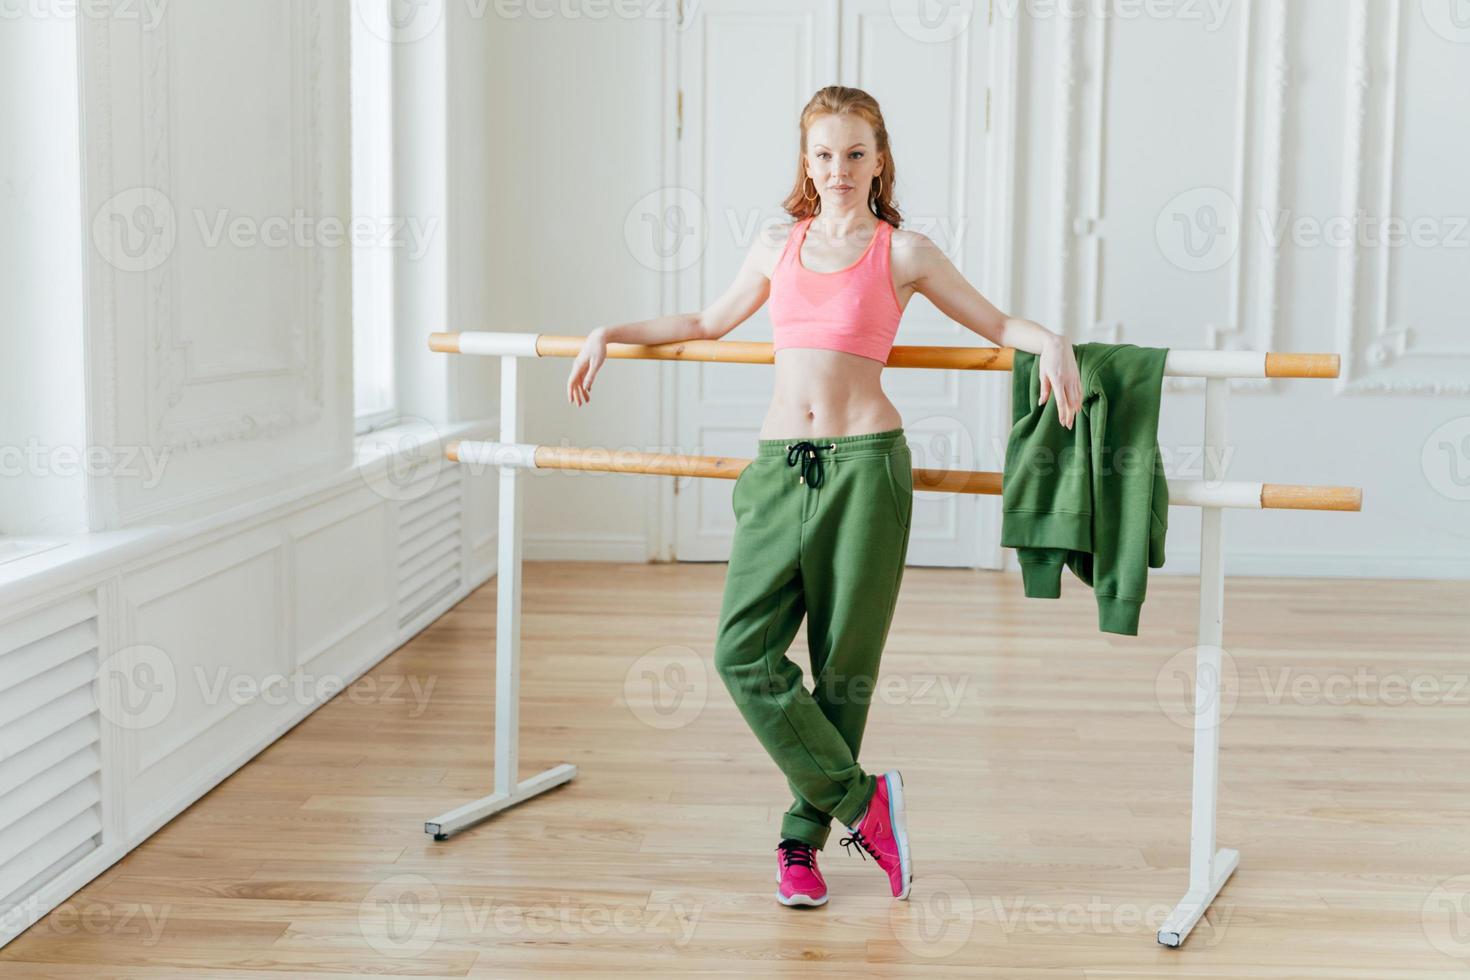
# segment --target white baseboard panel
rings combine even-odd
[[[1439,556],[1310,553],[1285,555],[1265,552],[1241,552],[1226,550],[1225,575],[1231,577],[1336,578],[1426,580],[1470,580],[1470,558]],[[1151,570],[1150,575],[1199,574],[1200,558],[1198,550],[1173,549],[1168,552],[1168,559],[1164,568]]]
[[[287,714],[272,717],[270,725],[244,747],[199,776],[172,797],[134,823],[134,830],[125,837],[107,843],[9,909],[0,909],[0,949],[118,861],[327,702],[331,698],[298,707]],[[399,649],[416,634],[488,580],[493,569],[479,568],[458,588],[435,603],[414,627],[382,640],[374,652],[349,671],[343,671],[344,689]],[[415,824],[405,829],[419,835],[422,828]]]
[[[642,563],[649,560],[649,542],[644,535],[593,534],[577,533],[564,535],[526,535],[523,540],[523,554],[526,561],[601,561]]]

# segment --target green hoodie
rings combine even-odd
[[[1167,482],[1158,448],[1157,434],[1164,363],[1169,350],[1124,344],[1074,343],[1083,399],[1071,430],[1059,424],[1055,390],[1040,407],[1039,356],[1016,350],[1012,370],[1013,425],[1009,435],[1003,474],[1002,546],[1017,548],[1026,597],[1059,598],[1063,564],[1096,592],[1100,631],[1136,635],[1149,569],[1163,566],[1168,506]]]

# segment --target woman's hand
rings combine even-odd
[[[596,328],[588,334],[583,346],[573,364],[567,383],[567,393],[569,401],[575,405],[586,404],[590,399],[590,391],[594,378],[605,360],[607,343],[604,328]]]
[[[1057,408],[1059,420],[1064,427],[1072,428],[1081,402],[1080,377],[1072,345],[1057,335],[1053,335],[1044,344],[1040,357],[1040,398],[1037,405],[1044,405],[1050,393],[1055,390],[1057,394]]]

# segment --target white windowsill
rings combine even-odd
[[[31,596],[67,587],[70,582],[79,587],[138,557],[190,539],[229,529],[231,525],[269,520],[341,492],[349,484],[365,481],[382,471],[391,452],[412,452],[436,441],[442,445],[453,439],[482,436],[494,438],[494,420],[475,420],[433,429],[400,427],[372,431],[354,438],[354,464],[329,474],[197,519],[129,527],[121,530],[52,537],[0,537],[0,608],[22,603]]]

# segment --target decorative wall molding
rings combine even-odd
[[[1353,225],[1353,243],[1344,249],[1339,266],[1337,331],[1344,364],[1334,390],[1340,394],[1424,395],[1458,397],[1470,394],[1470,347],[1430,349],[1417,346],[1413,325],[1393,318],[1391,305],[1395,247],[1364,248],[1357,224]],[[1348,24],[1349,58],[1344,144],[1343,216],[1351,217],[1361,213],[1383,220],[1394,214],[1400,78],[1404,63],[1406,5],[1400,0],[1351,0]],[[1381,69],[1375,67],[1373,44],[1383,43]]]
[[[1100,301],[1106,221],[1102,211],[1107,110],[1103,83],[1110,66],[1111,18],[1087,17],[1064,17],[1058,25],[1053,191],[1054,247],[1050,308],[1055,329],[1067,336],[1081,335],[1086,342],[1126,343],[1125,321],[1103,319]],[[1284,171],[1283,134],[1291,73],[1287,50],[1289,10],[1287,0],[1248,0],[1241,10],[1236,105],[1237,133],[1233,194],[1242,216],[1278,210]],[[1277,342],[1279,246],[1252,234],[1247,222],[1231,262],[1228,323],[1204,323],[1204,349],[1273,351]],[[1088,160],[1078,160],[1080,91],[1084,77],[1090,84],[1086,142],[1090,149]],[[1164,378],[1165,390],[1203,390],[1203,378]],[[1265,379],[1230,379],[1232,387],[1246,392],[1268,390],[1272,382]],[[1258,72],[1257,19],[1265,4],[1264,72]],[[1088,200],[1080,202],[1074,170],[1085,168]],[[1086,262],[1073,262],[1073,242],[1081,239]],[[1074,311],[1073,297],[1085,297]]]
[[[326,326],[326,269],[319,244],[293,247],[297,258],[289,288],[298,299],[298,311],[290,326],[290,363],[275,367],[207,373],[196,365],[176,314],[180,252],[148,272],[146,321],[148,338],[146,413],[152,446],[187,451],[229,441],[270,437],[320,419],[323,411],[323,332]],[[326,214],[320,147],[324,142],[322,0],[281,1],[291,36],[292,78],[293,208],[317,220]],[[178,203],[174,174],[172,128],[172,18],[166,16],[142,36],[142,102],[146,185],[162,192],[170,201]],[[187,388],[250,379],[284,378],[294,382],[288,401],[263,398],[260,410],[201,414],[179,410]]]

